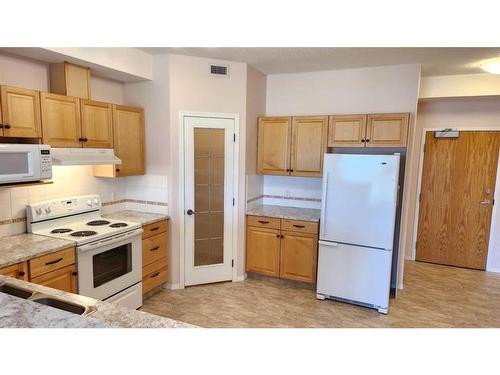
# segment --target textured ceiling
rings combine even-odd
[[[465,74],[479,73],[483,72],[479,67],[479,61],[486,59],[500,56],[500,48],[371,48],[280,48],[186,48],[153,47],[140,49],[152,54],[172,53],[226,60],[243,62],[247,63],[266,74],[273,74],[341,69],[418,63],[422,65],[422,76]]]

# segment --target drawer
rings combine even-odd
[[[301,221],[297,220],[282,219],[281,229],[285,231],[291,231],[305,233],[318,234],[318,223],[316,222]]]
[[[157,287],[167,282],[168,277],[167,258],[163,258],[158,261],[151,264],[143,268],[142,293],[144,294]]]
[[[161,233],[161,234],[142,240],[142,263],[143,267],[156,261],[162,258],[167,257],[168,250],[167,249],[167,242],[168,238],[166,233]]]
[[[167,220],[164,220],[157,222],[143,226],[143,232],[142,237],[143,239],[151,237],[163,232],[166,232],[168,227],[168,222]]]
[[[33,278],[44,274],[54,270],[62,268],[75,263],[75,247],[70,248],[36,258],[29,260],[30,278]]]
[[[280,229],[280,219],[278,218],[265,217],[248,215],[247,218],[247,226],[263,227],[275,229]]]

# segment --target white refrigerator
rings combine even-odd
[[[335,299],[377,309],[381,313],[388,314],[392,255],[398,190],[399,155],[375,155],[325,154],[324,161],[323,183],[318,266],[317,299]]]

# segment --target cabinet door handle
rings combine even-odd
[[[5,125],[4,126],[5,129],[10,129],[11,127],[11,125],[7,124]]]
[[[83,138],[84,143],[85,142],[88,142],[88,139],[87,138]]]
[[[120,172],[120,169],[118,168],[115,169],[116,172]]]
[[[78,274],[78,272],[72,272],[73,277],[74,276],[77,276]]]
[[[19,274],[17,275],[21,276],[25,276],[25,272],[23,271],[21,271],[17,273]]]
[[[79,138],[79,142],[83,142],[83,138]]]
[[[269,224],[269,221],[258,220],[259,223],[265,224]]]
[[[278,234],[275,236],[278,238],[280,238],[280,235]]]
[[[0,124],[0,129],[4,127],[4,125],[2,124]]]
[[[160,273],[161,272],[156,272],[155,274],[151,275],[151,278],[153,278],[157,277]]]
[[[161,246],[157,246],[155,247],[150,249],[150,251],[155,251],[159,249],[160,247]]]
[[[45,263],[46,266],[50,265],[55,264],[63,260],[62,256],[61,258],[57,259],[56,260]]]
[[[370,143],[370,139],[366,139],[367,144],[369,141]]]
[[[280,238],[284,238],[284,235],[280,235]]]
[[[365,139],[361,139],[361,142],[364,143],[365,141]]]
[[[294,227],[299,228],[305,228],[305,225],[301,225],[293,224]]]
[[[151,228],[150,231],[154,231],[159,230],[159,227],[153,227],[155,228]]]

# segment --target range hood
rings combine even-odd
[[[52,160],[53,165],[67,166],[72,165],[92,165],[115,164],[122,164],[121,160],[115,156],[113,149],[82,148],[51,148]]]

